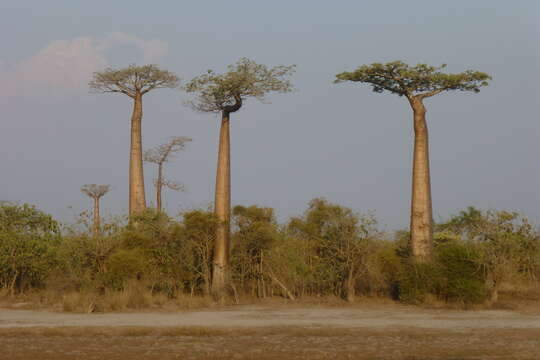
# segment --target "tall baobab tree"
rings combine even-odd
[[[129,67],[117,70],[117,69],[108,68],[101,72],[94,73],[89,85],[92,90],[101,93],[120,93],[128,96],[133,99],[133,110],[131,118],[131,136],[130,155],[129,178],[129,214],[132,215],[142,212],[146,207],[144,183],[142,153],[142,118],[143,114],[142,105],[142,96],[152,90],[160,88],[174,88],[178,86],[179,80],[176,75],[168,71],[159,69],[156,65],[146,65],[142,66],[130,65]]]
[[[93,221],[93,232],[94,236],[98,236],[100,233],[100,208],[99,204],[100,198],[104,196],[110,189],[110,185],[86,184],[81,189],[82,192],[94,200]]]
[[[192,141],[192,139],[188,137],[173,137],[166,143],[145,151],[143,155],[143,159],[144,161],[153,163],[158,165],[158,175],[154,182],[156,193],[156,207],[158,212],[162,212],[162,189],[164,186],[177,191],[183,190],[183,186],[179,183],[167,180],[163,176],[163,167],[164,163],[169,161],[180,151],[184,150],[186,142]]]
[[[283,93],[292,91],[292,85],[289,80],[289,76],[294,72],[295,66],[278,66],[271,68],[254,62],[246,58],[242,58],[236,64],[228,66],[228,72],[221,74],[217,74],[212,70],[191,80],[184,88],[189,93],[197,93],[197,97],[189,103],[195,110],[203,112],[213,112],[221,115],[221,120],[215,193],[215,214],[219,222],[217,227],[213,261],[212,292],[217,299],[225,296],[229,280],[230,224],[231,205],[230,200],[230,115],[242,108],[243,104],[247,98],[252,97],[262,101],[268,92],[278,92]]]
[[[349,81],[367,83],[371,85],[374,92],[381,93],[385,91],[406,97],[413,111],[414,139],[411,212],[410,231],[410,245],[414,259],[421,261],[429,260],[432,254],[433,242],[432,206],[429,163],[428,130],[425,116],[426,110],[423,103],[425,99],[445,91],[455,90],[479,92],[481,87],[487,85],[491,77],[486,73],[470,70],[457,74],[448,74],[440,71],[447,65],[437,67],[421,64],[412,67],[400,61],[395,61],[384,64],[376,63],[361,66],[352,72],[344,72],[336,75],[336,82]]]

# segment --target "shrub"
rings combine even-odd
[[[477,303],[486,299],[487,294],[486,290],[484,273],[479,265],[479,254],[474,246],[460,242],[453,241],[442,244],[437,247],[437,258],[440,268],[443,282],[440,286],[439,293],[439,297],[447,301],[457,301],[465,303]]]
[[[133,279],[141,279],[147,268],[148,260],[141,249],[121,249],[111,255],[107,261],[107,273],[105,274],[106,282],[112,289],[122,289],[127,281]]]
[[[478,264],[479,254],[472,245],[454,241],[450,241],[441,244],[435,248],[435,257],[433,261],[424,263],[418,263],[408,259],[403,260],[398,281],[399,287],[399,300],[410,303],[423,303],[430,297],[434,296],[438,299],[447,302],[457,302],[468,304],[481,302],[485,300],[487,295],[485,284],[484,274]]]
[[[54,268],[57,262],[57,257],[54,247],[60,242],[60,232],[58,223],[49,215],[28,204],[21,205],[8,203],[1,203],[0,208],[0,287],[8,289],[11,294],[32,287],[42,287],[46,278]]]
[[[429,295],[433,295],[437,294],[442,281],[440,265],[435,262],[426,262],[418,263],[406,258],[402,263],[399,270],[399,279],[397,282],[398,300],[408,303],[417,304],[425,302]]]

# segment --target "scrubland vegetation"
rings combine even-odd
[[[492,79],[488,74],[471,70],[456,74],[443,73],[444,65],[437,67],[421,64],[410,66],[400,61],[364,65],[353,71],[336,74],[336,83],[347,81],[369,84],[376,93],[387,92],[407,99],[413,111],[414,138],[410,229],[388,234],[377,229],[377,220],[372,214],[362,214],[320,198],[312,200],[303,214],[278,224],[273,209],[254,205],[231,207],[230,138],[231,115],[241,109],[248,99],[264,100],[268,93],[286,93],[293,90],[291,79],[295,65],[270,67],[242,58],[221,75],[211,70],[184,85],[183,90],[194,96],[188,103],[196,111],[221,114],[214,208],[210,210],[191,210],[173,218],[161,208],[162,186],[180,191],[182,185],[163,178],[163,165],[192,138],[177,136],[165,144],[142,152],[142,98],[145,93],[161,88],[175,88],[180,84],[177,76],[154,65],[136,66],[95,72],[89,87],[96,92],[125,94],[135,100],[131,121],[131,140],[129,182],[129,214],[123,218],[101,221],[99,214],[99,199],[109,191],[109,185],[86,184],[81,190],[94,200],[93,220],[84,214],[72,225],[61,225],[49,215],[28,204],[3,203],[0,208],[0,289],[4,298],[31,298],[31,303],[57,307],[67,311],[102,311],[147,308],[194,307],[281,297],[290,301],[333,298],[354,302],[359,296],[382,298],[414,304],[497,304],[502,290],[512,290],[516,294],[538,294],[540,274],[540,232],[521,214],[504,211],[481,211],[471,207],[440,223],[433,223],[425,99],[447,91],[479,92]],[[147,208],[142,159],[158,165],[158,176],[155,182],[157,209]]]
[[[500,290],[511,290],[515,296],[538,293],[540,270],[540,238],[538,230],[520,214],[503,211],[480,211],[472,207],[435,226],[434,260],[427,262],[411,261],[408,230],[391,234],[378,231],[376,218],[369,214],[361,214],[323,199],[313,199],[303,214],[279,224],[272,209],[256,206],[235,206],[232,211],[231,290],[229,301],[246,303],[273,297],[299,301],[316,298],[323,302],[328,298],[352,301],[359,297],[385,298],[407,303],[454,304],[467,306],[477,304],[497,304]],[[90,217],[83,214],[74,225],[61,225],[49,215],[28,204],[3,203],[0,209],[0,283],[3,301],[32,302],[31,306],[56,307],[61,310],[83,312],[154,308],[182,308],[210,306],[215,303],[210,294],[213,250],[217,220],[210,210],[194,210],[183,213],[179,219],[149,208],[130,223],[124,218],[102,221],[99,233],[95,233]]]

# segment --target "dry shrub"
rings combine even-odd
[[[68,312],[80,312],[85,313],[94,312],[96,309],[97,295],[93,293],[79,292],[71,292],[66,294],[62,298],[62,310]]]
[[[495,309],[506,310],[510,310],[536,314],[540,313],[540,283],[533,284],[529,283],[530,284],[522,284],[514,285],[506,284],[500,291],[499,299],[494,303],[490,306]]]
[[[208,308],[216,305],[214,301],[209,297],[192,296],[180,294],[177,298],[170,298],[162,293],[152,293],[151,288],[142,282],[134,280],[127,283],[122,290],[106,290],[102,295],[95,292],[72,292],[64,295],[61,300],[63,311],[84,313],[93,312],[129,311],[147,309],[154,309],[171,311]]]
[[[218,305],[210,296],[205,297],[203,296],[192,296],[184,294],[180,294],[174,299],[172,299],[172,304],[175,309],[180,309],[184,310],[197,309],[205,308],[214,307]]]

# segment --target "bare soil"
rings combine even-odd
[[[72,314],[22,310],[0,309],[0,359],[124,359],[368,359],[540,359],[540,315],[497,310],[481,311],[429,310],[406,306],[391,305],[373,308],[291,308],[260,306],[235,306],[217,310],[168,313],[134,313]]]

